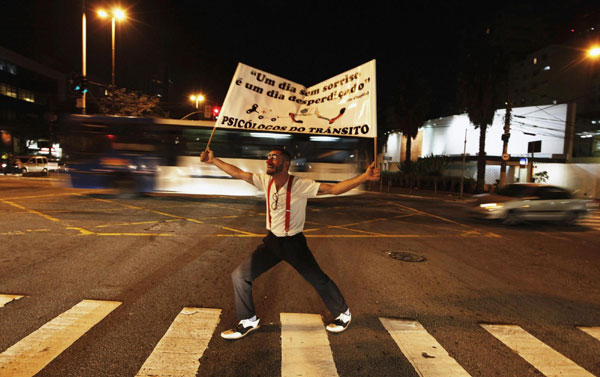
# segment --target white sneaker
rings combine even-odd
[[[342,331],[346,330],[351,322],[351,315],[352,314],[348,315],[341,313],[335,320],[326,326],[326,330],[330,332],[337,333],[344,332]]]
[[[234,340],[242,338],[249,334],[251,332],[256,330],[260,327],[259,323],[260,319],[256,319],[256,321],[252,321],[247,319],[245,320],[241,320],[235,328],[227,330],[221,333],[221,337],[228,340]]]

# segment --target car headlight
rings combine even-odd
[[[480,204],[480,206],[481,208],[489,210],[494,210],[498,209],[503,208],[503,204],[501,203],[484,203]]]
[[[6,163],[2,163],[2,168],[4,168],[8,165]]]

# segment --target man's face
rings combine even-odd
[[[270,152],[267,158],[267,174],[274,175],[279,173],[284,170],[284,166],[286,162],[285,156],[279,151],[275,150]]]

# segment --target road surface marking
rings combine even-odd
[[[244,236],[264,236],[264,235],[248,232],[232,228],[231,227],[221,226],[222,229],[227,230],[234,232],[239,233]]]
[[[578,225],[585,226],[591,228],[595,230],[600,231],[600,212],[598,211],[594,211],[589,213],[589,214],[578,221]]]
[[[596,339],[600,341],[600,327],[576,327],[579,329],[585,332]]]
[[[167,213],[162,211],[158,211],[128,204],[106,199],[95,198],[88,195],[80,195],[82,196],[90,198],[94,200],[119,205],[132,209],[145,211],[163,216],[170,217],[177,219],[180,219],[196,223],[203,224],[203,222],[199,220],[192,218],[187,218],[180,216]]]
[[[181,221],[181,219],[169,219],[165,220],[161,220],[145,221],[135,222],[117,223],[109,224],[97,225],[94,227],[99,228],[113,227],[124,226],[144,225],[151,224],[155,224],[157,225],[163,223]]]
[[[547,377],[593,377],[595,376],[579,366],[572,361],[545,344],[527,332],[517,325],[503,325],[481,324],[482,327],[532,365]]]
[[[314,314],[281,313],[280,318],[282,327],[281,331],[282,347],[282,364],[281,377],[314,376],[338,376],[325,328],[320,315]]]
[[[12,301],[17,300],[25,296],[20,295],[2,294],[1,294],[0,295],[0,307],[4,307],[7,304]]]
[[[52,194],[39,195],[25,196],[19,197],[5,198],[5,200],[16,200],[29,199],[42,198],[47,197],[54,198],[58,196],[73,196],[78,194],[76,193],[54,193]]]
[[[55,222],[59,222],[61,221],[57,218],[50,216],[39,211],[33,210],[7,200],[0,199],[0,203],[1,202],[8,204],[12,206],[28,212],[29,213],[35,214]]]
[[[466,377],[470,376],[427,331],[419,322],[411,320],[402,320],[386,318],[379,318],[382,324],[390,334],[402,352],[407,358],[419,375],[423,377]]]
[[[172,237],[176,235],[169,233],[137,233],[129,232],[131,233],[119,232],[115,232],[111,233],[107,232],[96,232],[90,231],[86,229],[78,227],[66,227],[70,230],[75,230],[79,231],[78,236],[140,236],[153,237],[151,236],[160,237]]]
[[[423,215],[432,217],[440,220],[460,226],[470,229],[474,231],[481,232],[480,230],[474,227],[464,224],[455,221],[444,217],[428,213],[417,209],[392,202],[387,202],[388,204],[400,207]],[[489,236],[497,238],[501,238],[501,236],[495,233],[489,232],[488,235]]]
[[[108,301],[84,300],[44,325],[8,349],[0,355],[0,377],[31,377],[40,371],[55,358],[121,304],[120,302]]]
[[[176,377],[195,377],[199,367],[201,358],[219,321],[221,309],[209,309],[185,307],[178,315],[135,377],[153,376]]]

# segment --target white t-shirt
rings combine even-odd
[[[279,237],[286,236],[285,228],[285,218],[286,200],[288,181],[277,191],[275,183],[272,184],[271,189],[270,198],[268,198],[269,184],[272,178],[269,174],[253,174],[253,183],[259,189],[264,191],[266,206],[266,228]],[[309,198],[316,197],[320,184],[313,180],[295,176],[293,177],[290,206],[290,218],[289,229],[287,236],[292,236],[303,231],[305,221],[307,200]],[[277,207],[274,209],[269,208],[269,204],[273,205],[276,190],[277,192]],[[271,217],[271,225],[269,225],[269,210]]]

